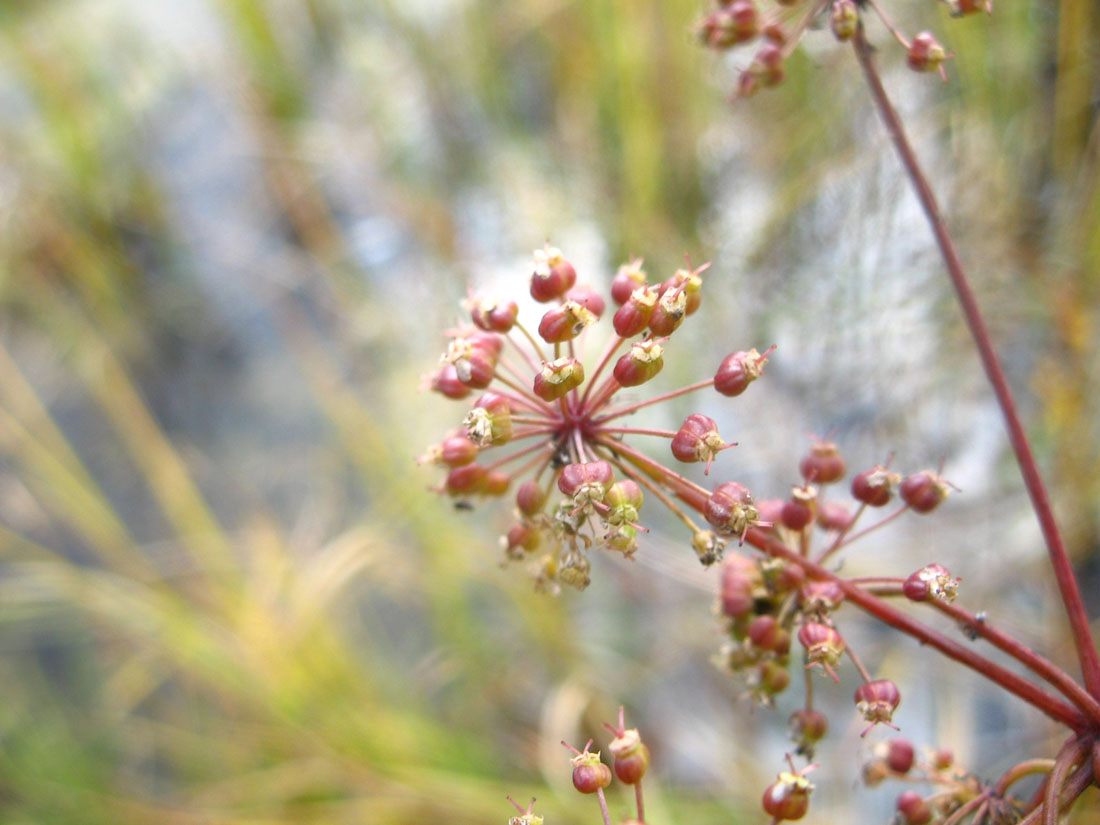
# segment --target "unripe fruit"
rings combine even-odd
[[[714,382],[715,389],[721,394],[731,397],[735,397],[743,393],[750,383],[760,377],[770,349],[763,356],[753,348],[748,351],[740,351],[732,353],[723,360],[715,375]]]
[[[852,481],[851,490],[853,496],[856,500],[873,507],[885,506],[891,500],[894,491],[900,482],[900,475],[889,472],[884,466],[877,465],[856,475]]]
[[[900,794],[897,800],[897,809],[904,825],[926,825],[933,819],[933,811],[924,799],[915,790],[906,790]]]
[[[935,509],[949,494],[950,488],[939,475],[929,470],[925,470],[906,477],[901,483],[899,491],[901,497],[916,513],[926,513]]]
[[[827,501],[819,504],[817,512],[817,523],[825,529],[839,532],[849,529],[853,522],[854,516],[849,510],[846,504],[836,501]]]
[[[515,301],[499,302],[494,300],[478,299],[473,299],[469,304],[472,323],[480,329],[500,333],[506,333],[510,331],[518,316],[518,306]]]
[[[517,507],[523,515],[532,516],[542,511],[547,496],[541,485],[530,479],[521,485],[517,491],[516,498]]]
[[[659,298],[650,317],[649,328],[652,335],[656,337],[663,337],[671,335],[680,325],[687,314],[688,298],[686,291],[682,286],[678,288],[666,290]]]
[[[948,56],[944,49],[930,32],[924,31],[914,37],[907,54],[907,62],[909,67],[917,71],[935,71],[940,69],[942,63]]]
[[[646,273],[641,269],[643,261],[639,259],[635,259],[628,263],[621,265],[611,284],[611,297],[616,304],[623,305],[638,288],[646,286]]]
[[[801,752],[812,751],[812,746],[824,737],[828,728],[828,719],[821,711],[803,708],[792,713],[789,720],[789,731],[791,739],[798,745]]]
[[[603,297],[590,285],[578,285],[569,290],[566,294],[566,301],[579,304],[597,319],[601,317],[606,307],[606,303]]]
[[[785,72],[783,64],[784,57],[782,48],[771,41],[766,41],[760,47],[750,65],[748,70],[763,86],[774,86],[782,82],[785,77]]]
[[[610,464],[605,460],[580,464],[576,463],[567,465],[563,468],[557,482],[559,489],[563,494],[572,498],[578,504],[590,501],[602,501],[613,482],[613,472]]]
[[[626,338],[632,337],[646,330],[659,296],[654,288],[643,285],[630,294],[613,316],[612,322],[617,334],[621,337]]]
[[[675,458],[684,463],[706,462],[704,474],[709,474],[710,465],[717,453],[728,446],[719,436],[716,422],[707,416],[700,414],[694,414],[687,417],[671,442],[671,450]]]
[[[953,577],[947,569],[941,565],[934,563],[928,565],[912,574],[903,583],[903,594],[912,601],[925,601],[929,599],[935,599],[949,602],[955,600],[960,579]]]
[[[736,482],[727,482],[722,484],[711,493],[704,505],[704,515],[708,522],[717,529],[719,533],[727,535],[743,535],[758,518],[759,514],[754,506],[751,492],[744,486]]]
[[[641,740],[639,732],[635,729],[627,729],[618,734],[610,744],[609,749],[614,757],[613,765],[615,776],[625,784],[634,785],[640,782],[644,776],[650,763],[650,753],[648,748]]]
[[[575,766],[572,773],[572,780],[575,788],[583,794],[592,794],[610,785],[612,774],[611,769],[606,765],[598,761],[594,763],[583,763]],[[598,754],[592,755],[598,758]]]
[[[506,472],[495,470],[487,472],[482,481],[480,492],[486,495],[495,496],[499,496],[505,494],[508,490],[511,481],[510,477]]]
[[[444,484],[446,492],[451,495],[462,495],[479,491],[487,471],[484,466],[476,463],[472,463],[453,468],[448,474]]]
[[[871,727],[878,723],[891,724],[892,716],[900,701],[900,693],[895,683],[890,680],[876,680],[860,685],[855,692],[854,699],[858,710],[866,721],[871,722]],[[864,733],[870,730],[870,726]]]
[[[830,26],[836,38],[840,41],[844,42],[852,39],[858,30],[859,22],[858,9],[854,0],[835,0],[832,6],[830,17]]]
[[[470,393],[470,388],[458,379],[457,370],[453,364],[447,363],[430,377],[430,386],[432,390],[452,399],[461,399]]]
[[[791,498],[783,503],[780,519],[785,527],[796,532],[800,532],[814,522],[817,492],[812,486],[805,486],[792,488]]]
[[[629,351],[618,360],[613,370],[614,377],[622,387],[631,387],[641,385],[657,375],[663,367],[663,348],[653,339],[646,340],[634,343]]]
[[[563,343],[573,340],[587,327],[596,322],[597,316],[579,303],[567,300],[560,306],[552,308],[545,313],[539,324],[538,331],[540,336],[549,343]]]
[[[890,740],[887,744],[887,749],[885,759],[887,766],[896,773],[905,774],[912,768],[915,760],[915,750],[913,745],[909,740],[899,738]]]
[[[556,299],[572,288],[576,280],[576,273],[571,263],[564,258],[559,249],[548,246],[543,250],[536,250],[534,254],[535,264],[531,279],[530,294],[536,301],[546,302]]]
[[[812,444],[809,453],[801,459],[799,467],[801,474],[806,481],[822,484],[831,483],[839,480],[844,476],[846,469],[846,464],[835,443],[827,441],[820,441]]]
[[[799,820],[808,812],[809,795],[814,786],[804,777],[797,774],[784,772],[778,778],[765,792],[762,799],[764,811],[777,820]]]
[[[533,380],[532,389],[535,395],[547,402],[557,400],[584,382],[584,371],[583,364],[575,358],[563,357],[544,364]]]

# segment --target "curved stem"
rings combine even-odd
[[[1054,574],[1068,617],[1086,687],[1093,696],[1100,699],[1100,661],[1076,578],[1026,434],[1020,421],[1012,394],[959,257],[941,214],[935,197],[898,116],[884,88],[873,59],[872,50],[860,25],[853,40],[854,49],[877,109],[884,122],[917,195],[935,237],[984,368],[1004,417],[1009,438],[1043,535]]]

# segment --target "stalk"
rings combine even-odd
[[[946,226],[931,187],[883,85],[861,25],[853,39],[853,45],[876,108],[883,120],[927,218],[939,248],[984,369],[1002,411],[1011,444],[1048,550],[1048,555],[1067,615],[1086,687],[1093,696],[1100,699],[1100,662],[1075,574],[1054,516],[1047,492],[1016,409],[1015,402],[962,264]]]

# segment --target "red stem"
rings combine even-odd
[[[885,90],[873,60],[872,52],[861,25],[852,42],[876,107],[886,126],[930,224],[985,370],[1005,419],[1009,437],[1046,544],[1051,564],[1068,617],[1085,684],[1091,694],[1100,700],[1100,661],[1076,578],[1027,437],[1017,413],[1014,400],[954,244],[944,222],[934,195],[894,108]]]

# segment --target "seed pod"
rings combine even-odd
[[[915,750],[913,744],[905,739],[898,738],[890,740],[887,744],[885,760],[888,767],[893,771],[899,774],[906,774],[913,766],[915,759]]]
[[[532,516],[542,511],[546,498],[546,494],[541,485],[531,479],[521,485],[517,491],[516,498],[517,507],[522,515]]]
[[[471,388],[459,380],[455,366],[448,362],[430,377],[430,389],[452,399],[461,399],[468,395]]]
[[[873,507],[881,507],[889,503],[901,479],[898,474],[890,472],[880,464],[875,466],[856,475],[853,479],[851,487],[851,493],[856,500]]]
[[[582,384],[584,379],[584,371],[582,363],[575,358],[563,357],[553,361],[545,363],[535,377],[533,381],[532,389],[536,396],[547,402],[556,400]]]
[[[627,729],[617,733],[616,738],[609,744],[609,749],[614,757],[613,765],[615,776],[625,784],[635,785],[641,781],[645,774],[650,763],[650,753],[648,748],[642,740],[637,729]]]
[[[631,387],[641,385],[657,375],[663,367],[663,348],[652,338],[632,344],[630,351],[618,360],[613,370],[614,379],[623,387]]]
[[[925,31],[918,34],[914,37],[910,45],[907,56],[907,63],[914,71],[928,72],[940,70],[942,64],[948,57],[947,53],[930,32]]]
[[[740,351],[732,353],[723,360],[715,375],[714,382],[715,389],[721,394],[731,397],[735,397],[743,393],[750,383],[760,377],[764,365],[771,350],[762,355],[753,348],[748,351]]]
[[[530,293],[534,300],[545,303],[561,296],[574,286],[576,279],[576,272],[571,263],[565,259],[557,248],[548,246],[543,250],[536,250],[534,254],[534,267],[531,278]]]
[[[629,262],[620,266],[617,273],[612,280],[611,287],[611,296],[614,302],[620,306],[624,304],[638,288],[646,286],[647,280],[646,274],[642,269],[642,259],[634,259]]]
[[[671,450],[675,458],[684,463],[706,462],[704,474],[709,474],[710,466],[717,453],[728,446],[719,435],[716,422],[707,416],[700,414],[692,414],[686,418],[671,442]]]
[[[598,461],[581,464],[575,463],[564,466],[557,482],[560,491],[565,495],[571,497],[577,505],[593,501],[602,501],[613,482],[613,472],[610,464],[606,461]]]
[[[858,710],[865,720],[872,724],[864,731],[864,736],[875,724],[882,723],[891,726],[893,713],[900,702],[900,693],[895,683],[890,680],[876,680],[860,685],[855,692],[854,699]]]
[[[791,498],[784,502],[780,515],[780,521],[787,528],[796,532],[800,532],[813,523],[816,513],[817,489],[807,484],[807,485],[792,487]]]
[[[444,484],[445,491],[452,496],[463,495],[480,491],[481,485],[487,472],[484,466],[477,463],[470,463],[452,469],[448,474]]]
[[[858,8],[854,0],[835,0],[832,5],[830,16],[830,26],[835,37],[842,42],[851,40],[855,35],[859,25],[859,17]]]
[[[572,774],[572,780],[575,788],[583,794],[594,794],[599,790],[605,788],[610,784],[612,773],[610,768],[601,762],[585,763],[575,765]],[[598,753],[593,755],[598,759]]]
[[[799,465],[800,471],[805,480],[822,484],[831,483],[839,480],[845,475],[846,465],[835,443],[827,441],[820,441],[812,444],[807,455],[802,458]]]
[[[824,737],[828,728],[828,721],[826,716],[820,711],[804,708],[793,712],[789,719],[789,731],[790,737],[797,745],[800,753],[811,754],[814,745]]]
[[[906,477],[901,483],[899,490],[901,498],[917,513],[926,513],[935,509],[949,494],[950,488],[939,475],[929,470],[925,470]]]
[[[814,787],[805,777],[794,773],[783,772],[771,786],[764,793],[762,803],[765,812],[777,820],[799,820],[808,812],[809,795]]]
[[[915,790],[906,790],[900,794],[897,800],[897,809],[904,825],[926,825],[933,820],[933,811],[926,801]]]
[[[844,640],[834,628],[823,623],[814,621],[810,621],[803,624],[798,633],[798,639],[806,650],[807,659],[810,665],[819,664],[835,681],[839,681],[832,667],[837,664],[845,648]]]
[[[549,343],[563,343],[573,340],[587,327],[595,323],[597,319],[595,315],[579,303],[567,300],[562,304],[547,311],[541,320],[538,329],[539,335]]]
[[[707,499],[704,508],[704,515],[708,522],[717,529],[720,534],[743,536],[752,524],[758,520],[759,514],[754,506],[751,492],[744,486],[736,482],[727,482],[718,486]]]
[[[657,291],[651,287],[643,285],[632,292],[617,310],[612,321],[617,334],[621,337],[626,338],[632,337],[646,330],[659,297]]]
[[[768,87],[777,85],[782,82],[785,76],[783,49],[771,41],[765,41],[760,47],[749,66],[748,72],[762,85]]]
[[[680,325],[687,314],[688,299],[687,292],[682,286],[678,288],[666,290],[659,298],[650,317],[649,328],[652,335],[656,337],[663,337],[671,335]]]
[[[568,291],[565,296],[567,302],[573,302],[579,304],[598,320],[603,315],[606,305],[604,298],[590,285],[577,285]]]
[[[925,601],[931,599],[950,602],[956,598],[957,590],[961,580],[952,576],[948,570],[941,565],[934,563],[928,565],[912,574],[903,582],[903,594],[912,601]]]
[[[510,331],[518,316],[518,306],[515,301],[501,302],[491,299],[473,299],[468,303],[472,322],[480,329],[500,333],[506,333]]]

